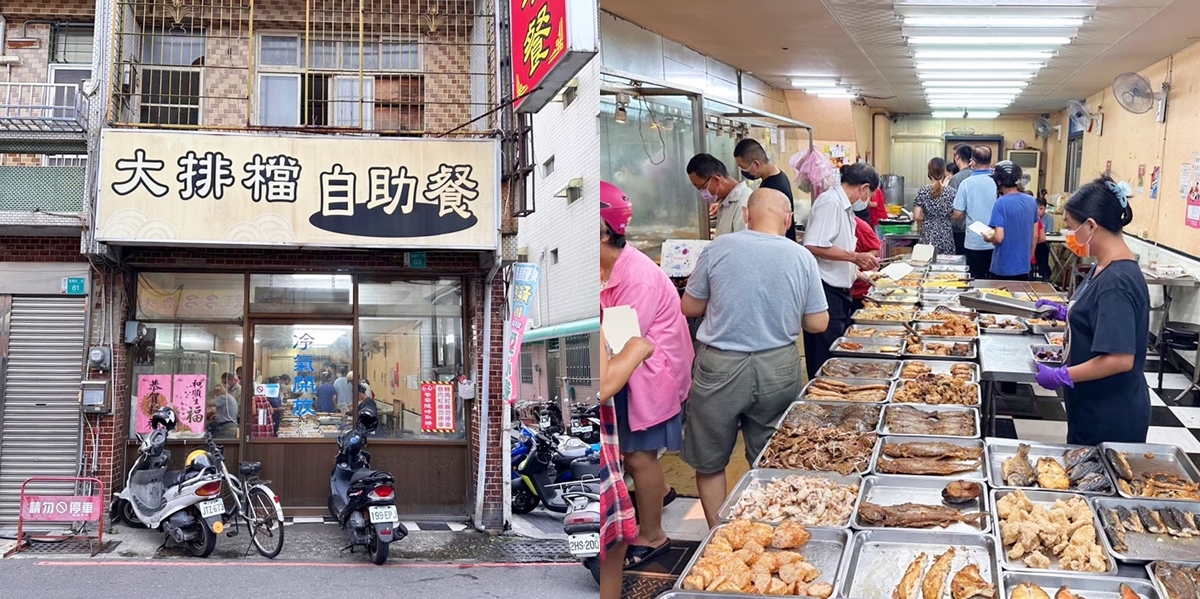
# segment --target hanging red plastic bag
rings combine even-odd
[[[788,162],[797,173],[797,185],[799,189],[811,195],[814,199],[826,190],[838,184],[839,174],[827,157],[811,145],[808,147],[793,155]]]

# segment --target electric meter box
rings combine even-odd
[[[83,412],[89,414],[107,414],[111,412],[111,401],[108,392],[108,380],[83,380],[81,383],[81,402]]]

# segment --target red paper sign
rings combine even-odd
[[[103,513],[102,498],[98,496],[35,496],[27,495],[22,497],[20,518],[25,521],[55,521],[60,522],[73,521],[99,521]]]
[[[421,430],[427,432],[451,431],[455,430],[453,383],[423,382],[420,385],[421,407]]]
[[[566,53],[567,42],[566,21],[566,0],[510,0],[512,69],[514,78],[514,97],[522,98],[540,85],[545,78]],[[518,99],[514,104],[514,108],[519,107],[523,100]]]

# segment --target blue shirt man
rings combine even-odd
[[[1038,219],[1036,202],[1033,197],[1024,193],[1016,192],[1006,194],[997,199],[988,226],[1003,231],[1003,238],[995,245],[990,270],[992,278],[1027,277],[1029,273]]]
[[[969,227],[972,223],[977,221],[987,224],[990,219],[997,197],[997,190],[995,182],[991,177],[992,169],[974,169],[972,175],[962,182],[957,192],[953,206],[954,210],[965,214],[965,224]],[[980,234],[967,229],[964,245],[966,249],[979,251],[992,250],[993,246],[984,240]]]

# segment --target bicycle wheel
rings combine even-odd
[[[249,526],[252,542],[263,557],[270,558],[276,557],[282,549],[284,538],[284,524],[276,510],[272,495],[259,486],[250,490],[246,516],[249,520]]]

